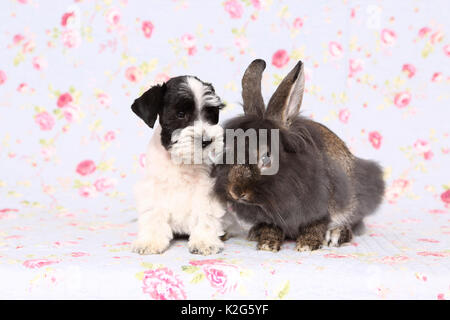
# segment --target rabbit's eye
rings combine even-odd
[[[177,112],[177,116],[180,120],[181,119],[185,118],[185,112],[181,111]]]
[[[260,159],[261,168],[262,167],[269,167],[271,163],[270,153],[269,155],[269,153],[265,153]]]

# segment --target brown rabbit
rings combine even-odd
[[[278,138],[271,133],[265,144],[252,147],[250,143],[245,144],[246,155],[254,154],[258,159],[257,163],[250,163],[247,158],[244,163],[220,164],[215,167],[213,173],[216,178],[215,192],[224,202],[228,202],[238,218],[251,225],[248,237],[258,242],[258,250],[278,251],[285,238],[295,239],[297,251],[306,251],[319,249],[323,245],[338,246],[352,239],[352,232],[361,232],[363,228],[363,218],[375,211],[381,202],[384,191],[384,184],[381,167],[374,162],[355,157],[349,150],[343,141],[325,126],[299,115],[304,89],[304,75],[303,64],[300,60],[280,84],[270,100],[266,109],[261,92],[261,78],[266,63],[259,59],[252,62],[247,69],[242,80],[242,91],[244,115],[228,120],[224,125],[224,129],[241,129],[245,132],[250,129],[266,129],[269,134],[272,129],[278,129]],[[270,175],[264,173],[277,162],[279,171]],[[272,139],[279,139],[279,150],[273,150]],[[227,146],[235,142],[236,137],[225,142]],[[231,150],[228,146],[225,150],[225,155]]]

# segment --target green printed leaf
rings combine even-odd
[[[194,276],[190,282],[194,284],[198,283],[204,279],[205,277],[206,276],[202,273],[198,273],[198,274]]]
[[[154,267],[154,265],[152,263],[144,262],[140,264],[142,265],[141,266],[147,269],[153,269]]]
[[[284,284],[283,290],[282,288],[278,294],[278,298],[280,299],[283,299],[288,293],[290,289],[290,281],[286,281],[285,286]]]
[[[182,266],[182,271],[189,273],[194,273],[199,270],[199,267],[195,266]]]

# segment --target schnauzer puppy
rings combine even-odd
[[[133,251],[142,254],[156,254],[164,252],[168,247],[174,234],[189,235],[188,245],[190,252],[204,255],[215,254],[223,249],[223,244],[220,238],[224,233],[222,227],[222,219],[226,210],[212,192],[215,180],[209,176],[213,161],[223,149],[223,128],[218,125],[219,111],[224,105],[216,94],[212,85],[192,76],[178,76],[161,85],[154,86],[133,102],[132,110],[152,129],[158,116],[160,125],[155,128],[146,153],[145,178],[136,184],[134,191],[137,205],[139,230],[137,239],[133,242]]]

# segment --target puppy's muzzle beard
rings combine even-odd
[[[218,157],[222,154],[224,145],[223,140],[223,128],[219,125],[205,125],[201,123],[193,123],[195,124],[182,129],[178,129],[173,132],[171,139],[172,143],[169,151],[172,162],[178,165],[212,165]]]

